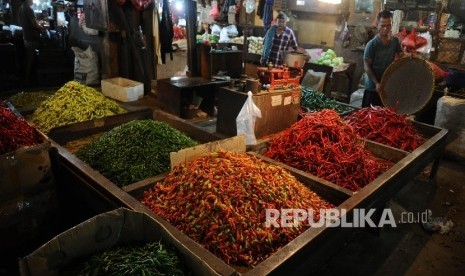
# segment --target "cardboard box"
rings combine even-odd
[[[17,150],[0,156],[0,202],[22,195],[31,195],[40,192],[53,186],[54,185],[52,168],[50,158],[49,152],[51,145],[49,141],[44,141],[46,142],[27,148],[22,148]]]
[[[144,84],[142,83],[131,80],[125,78],[117,77],[118,78],[106,79],[101,81],[102,93],[107,97],[124,102],[128,102],[135,101],[143,97],[144,91]]]
[[[133,242],[143,242],[160,241],[174,247],[186,267],[191,270],[193,275],[213,275],[218,274],[210,267],[198,256],[193,254],[187,246],[171,234],[157,221],[143,213],[121,208],[115,210],[98,215],[58,235],[27,256],[19,260],[20,272],[21,275],[59,275],[60,269],[79,258],[90,256],[97,252],[122,244],[127,244]]]

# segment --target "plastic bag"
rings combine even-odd
[[[220,15],[219,8],[218,10],[218,5],[217,1],[212,1],[212,8],[210,12],[210,16],[212,17],[213,21],[219,20],[218,19]]]
[[[85,51],[77,47],[71,47],[75,55],[74,72],[74,80],[87,85],[99,83],[98,58],[97,53],[93,51],[90,45]]]
[[[251,14],[255,9],[255,1],[253,0],[245,0],[245,4],[246,12],[247,14]]]
[[[229,42],[229,37],[228,32],[226,28],[223,28],[220,33],[219,43],[225,43]]]
[[[307,87],[309,87],[317,91],[322,92],[323,92],[324,85],[326,76],[326,73],[322,72],[316,72],[310,69],[306,73],[302,81],[301,85]]]
[[[211,27],[211,34],[214,35],[219,36],[221,32],[222,28],[219,25],[215,24]]]
[[[260,109],[254,104],[251,91],[248,92],[248,97],[237,117],[236,120],[237,131],[237,135],[244,134],[246,135],[246,145],[255,145],[257,142],[254,131],[255,127],[255,122],[257,117],[260,118],[262,117]]]
[[[423,37],[420,36],[416,34],[415,29],[412,29],[411,33],[407,35],[401,44],[406,47],[407,52],[411,53],[417,51],[415,50],[423,46],[427,45],[427,40]]]
[[[345,26],[342,32],[341,33],[340,38],[342,42],[342,47],[345,48],[349,46],[350,42],[351,35],[349,31],[347,21],[345,22]]]
[[[430,33],[428,32],[424,32],[426,33],[421,33],[418,35],[426,39],[427,43],[427,44],[417,49],[417,52],[425,54],[428,54],[430,52],[432,45],[432,37]]]

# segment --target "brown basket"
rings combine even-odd
[[[413,114],[421,110],[430,100],[432,96],[434,88],[434,76],[433,71],[429,64],[423,59],[416,57],[405,57],[393,63],[388,67],[383,75],[381,82],[381,87],[383,92],[381,95],[383,106],[396,108],[398,114]]]
[[[463,41],[453,40],[443,39],[440,44],[438,48],[438,55],[436,60],[437,62],[446,63],[460,63],[461,56],[465,43],[461,42]]]

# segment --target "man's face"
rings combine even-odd
[[[277,27],[280,29],[284,29],[286,26],[286,20],[284,19],[278,19],[278,22]]]
[[[392,23],[392,19],[390,18],[381,18],[378,24],[378,32],[381,37],[387,37],[390,35],[391,31]]]

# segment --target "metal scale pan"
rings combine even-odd
[[[382,90],[381,99],[384,106],[394,108],[398,114],[405,114],[409,115],[420,111],[430,100],[432,96],[434,88],[434,76],[433,71],[429,64],[423,59],[416,57],[404,57],[390,65],[386,70],[381,81],[381,86]]]

